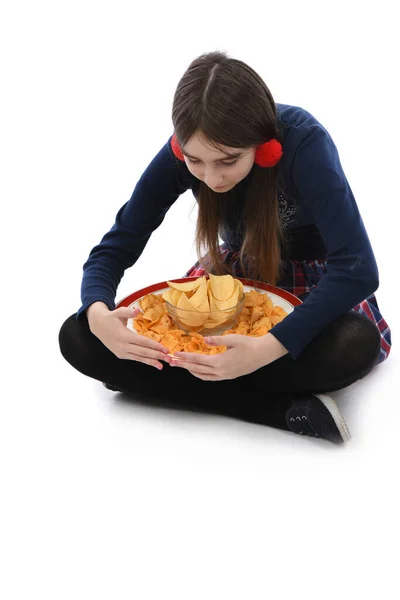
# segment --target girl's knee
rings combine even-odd
[[[112,368],[118,359],[102,343],[91,331],[87,319],[83,318],[76,320],[76,313],[65,320],[60,329],[58,338],[60,350],[62,355],[69,364],[82,373],[100,380],[103,380],[101,373],[102,369]]]
[[[76,354],[75,347],[76,349],[77,340],[76,313],[66,319],[60,328],[58,336],[59,346],[61,353],[66,360],[72,364],[72,359]]]
[[[362,362],[362,367],[367,368],[375,365],[378,359],[381,347],[381,335],[377,326],[365,315],[352,311],[342,317],[342,326],[337,333],[337,339],[339,346],[348,353],[349,359],[353,358],[356,362]]]
[[[381,334],[376,324],[370,320],[367,316],[360,313],[354,313],[353,318],[356,322],[357,326],[358,335],[365,344],[370,350],[372,358],[378,355],[380,350],[382,341]]]

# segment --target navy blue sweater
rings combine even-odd
[[[329,324],[375,291],[379,285],[377,264],[356,202],[341,165],[337,149],[328,131],[307,111],[300,107],[276,103],[278,123],[284,136],[282,157],[279,163],[279,181],[284,194],[279,195],[281,220],[291,237],[293,252],[291,259],[327,259],[327,273],[303,302],[281,322],[269,330],[287,349],[294,359],[298,358],[310,342]],[[91,251],[84,265],[81,292],[82,304],[77,313],[78,320],[93,302],[102,301],[113,311],[118,286],[126,269],[134,265],[143,251],[152,233],[162,222],[168,210],[182,193],[190,188],[196,198],[199,182],[188,170],[186,164],[175,157],[170,146],[172,134],[140,177],[129,200],[118,211],[112,228]],[[240,217],[246,189],[254,172],[254,165],[249,174],[233,188],[236,201],[228,203],[230,208],[220,235],[226,246],[233,250],[239,250],[241,241]]]

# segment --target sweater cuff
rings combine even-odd
[[[115,308],[115,303],[109,300],[109,298],[101,297],[97,297],[95,298],[91,298],[85,301],[84,303],[79,309],[76,314],[76,320],[81,320],[86,315],[86,311],[92,303],[100,301],[103,302],[107,305],[110,310],[114,310]]]
[[[288,352],[294,360],[298,359],[301,355],[305,349],[304,344],[299,344],[293,337],[293,333],[289,328],[281,326],[281,323],[279,323],[273,327],[268,332],[273,335],[288,351]]]

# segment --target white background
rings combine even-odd
[[[1,94],[1,143],[2,363],[0,418],[0,547],[1,559],[0,596],[5,599],[179,599],[344,598],[370,596],[393,598],[398,587],[399,495],[397,484],[399,455],[397,310],[398,184],[398,32],[392,2],[156,2],[5,2],[0,14]],[[372,242],[380,270],[379,305],[392,330],[394,345],[390,358],[363,380],[333,395],[348,421],[353,438],[345,447],[227,418],[123,402],[119,396],[74,370],[59,353],[58,332],[63,321],[79,308],[82,267],[91,249],[114,223],[116,211],[128,200],[139,177],[172,133],[171,110],[174,91],[189,63],[200,53],[221,49],[251,65],[263,77],[277,102],[299,105],[311,112],[331,133]],[[117,300],[148,284],[180,276],[195,262],[193,239],[196,216],[192,194],[183,193],[152,237],[138,263],[126,272],[118,290]]]

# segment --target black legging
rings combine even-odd
[[[78,322],[74,313],[63,324],[59,333],[59,344],[62,355],[72,366],[85,375],[110,385],[148,403],[221,414],[282,429],[288,429],[285,420],[286,409],[291,405],[294,396],[309,392],[329,392],[343,388],[366,376],[376,364],[380,350],[381,338],[378,329],[366,316],[350,311],[331,324],[308,345],[302,355],[296,361],[288,354],[250,374],[232,380],[214,381],[204,381],[194,376],[185,369],[173,368],[164,362],[161,371],[146,364],[126,359],[119,359],[90,331],[86,315]]]

